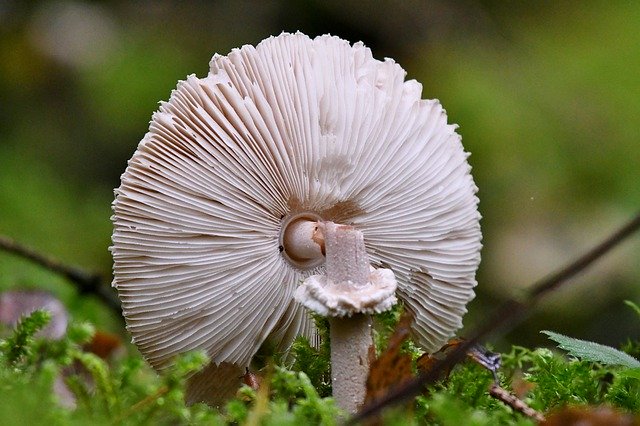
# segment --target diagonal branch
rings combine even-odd
[[[434,383],[438,378],[441,372],[450,369],[465,358],[466,354],[472,346],[478,343],[489,335],[499,332],[503,333],[514,327],[522,321],[542,297],[566,284],[570,280],[640,229],[640,212],[630,221],[599,244],[557,272],[532,285],[529,297],[522,302],[512,299],[506,301],[495,313],[489,321],[482,325],[472,334],[470,338],[459,345],[444,358],[435,363],[429,371],[421,374],[404,385],[391,392],[371,406],[366,406],[355,416],[347,424],[354,424],[369,418],[379,413],[385,408],[410,400],[422,392],[426,385]]]
[[[40,253],[5,236],[0,235],[0,249],[7,252],[26,259],[64,277],[70,282],[83,294],[91,294],[95,296],[120,315],[121,311],[119,302],[111,290],[103,284],[103,279],[101,275],[96,273],[87,271],[77,267],[64,264],[58,260],[50,256]]]

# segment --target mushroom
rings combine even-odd
[[[66,333],[69,319],[67,311],[61,301],[46,291],[28,290],[14,290],[0,293],[0,324],[5,324],[12,327],[16,325],[23,316],[27,316],[37,309],[41,309],[50,312],[51,319],[45,328],[39,331],[36,336],[54,340],[62,339]]]
[[[362,43],[351,44],[337,37],[323,36],[312,39],[300,33],[271,37],[256,45],[233,50],[228,56],[214,55],[206,78],[187,77],[153,116],[150,127],[127,166],[113,204],[113,234],[114,282],[133,341],[153,368],[160,370],[170,366],[175,356],[194,349],[206,350],[212,364],[190,380],[186,400],[218,404],[235,391],[245,370],[260,347],[267,345],[284,352],[297,335],[314,336],[314,326],[305,308],[293,298],[304,279],[325,273],[324,233],[316,231],[330,222],[350,228],[354,247],[363,241],[367,258],[373,269],[391,269],[397,282],[397,296],[414,315],[413,331],[418,343],[427,351],[437,350],[460,326],[466,303],[473,299],[481,236],[475,186],[461,141],[437,100],[421,100],[421,85],[414,80],[404,81],[405,71],[391,59],[376,60]]]

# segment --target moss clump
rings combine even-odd
[[[138,355],[132,355],[111,363],[81,349],[94,333],[93,326],[72,323],[65,338],[55,341],[35,338],[36,332],[47,324],[47,313],[37,311],[22,320],[10,334],[0,341],[0,392],[3,396],[0,413],[4,425],[24,424],[71,425],[75,424],[194,425],[258,424],[263,425],[337,424],[344,417],[330,396],[329,353],[328,340],[317,348],[304,339],[297,340],[289,355],[289,368],[273,364],[264,370],[263,384],[258,391],[245,386],[220,411],[199,403],[188,408],[183,404],[185,378],[209,362],[204,354],[196,352],[181,357],[170,371],[160,376],[154,373]],[[549,350],[514,347],[510,352],[502,355],[503,363],[498,375],[501,387],[518,393],[522,401],[543,412],[571,405],[609,405],[634,413],[640,412],[640,371],[575,359]],[[491,373],[471,360],[457,366],[445,380],[430,387],[407,406],[387,410],[382,416],[383,425],[433,424],[442,425],[492,425],[496,424],[533,425],[534,421],[488,394],[488,390],[493,381]],[[384,318],[376,340],[382,350],[399,316],[397,312],[391,312]],[[421,354],[409,341],[402,349],[415,359]],[[326,334],[326,327],[319,323],[320,332]],[[66,396],[59,391],[61,385],[65,388]]]

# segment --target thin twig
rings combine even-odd
[[[547,293],[556,289],[588,267],[592,263],[597,260],[628,237],[640,229],[640,214],[638,214],[624,226],[612,234],[599,244],[583,255],[556,273],[534,284],[530,293],[532,300],[536,300],[543,296]]]
[[[45,255],[17,242],[6,236],[0,235],[0,249],[7,252],[26,259],[64,277],[70,282],[74,284],[81,293],[94,295],[102,301],[110,308],[119,314],[122,312],[118,301],[111,290],[103,284],[103,280],[100,274],[87,271],[77,267],[64,264],[51,256]]]
[[[355,416],[347,424],[354,424],[377,414],[387,407],[408,401],[420,394],[426,385],[434,383],[438,378],[441,372],[449,370],[458,363],[463,360],[470,349],[490,334],[494,334],[499,331],[503,333],[514,327],[521,322],[543,296],[565,285],[568,281],[640,229],[640,213],[629,222],[592,249],[562,269],[534,284],[528,298],[523,302],[513,299],[507,300],[496,312],[489,321],[482,325],[471,335],[472,337],[459,345],[444,358],[436,362],[430,370],[419,375],[402,386],[390,392],[370,406],[366,406]]]
[[[489,389],[489,394],[493,397],[508,405],[514,410],[519,412],[530,418],[534,419],[538,422],[544,422],[545,418],[543,414],[537,411],[508,391],[494,383]]]

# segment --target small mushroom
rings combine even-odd
[[[175,356],[194,349],[205,349],[213,364],[191,379],[186,400],[217,404],[234,392],[253,356],[265,344],[284,352],[298,334],[314,337],[314,326],[305,308],[292,297],[301,283],[311,276],[322,275],[331,256],[330,241],[323,242],[322,224],[348,225],[360,259],[368,259],[374,270],[391,269],[397,282],[396,295],[414,315],[413,331],[418,343],[428,351],[438,349],[460,326],[466,303],[473,298],[481,237],[475,187],[461,142],[438,101],[421,99],[421,84],[405,80],[405,71],[392,60],[377,61],[362,43],[351,44],[337,37],[323,36],[312,39],[299,33],[274,36],[256,45],[233,50],[228,56],[214,55],[206,78],[187,77],[153,116],[150,127],[125,169],[113,206],[113,231],[114,282],[133,341],[152,366],[161,370],[171,365]],[[378,302],[385,306],[392,302],[387,290]]]
[[[36,334],[37,336],[55,340],[61,339],[66,333],[68,322],[68,314],[62,302],[48,292],[31,290],[15,290],[0,293],[0,324],[8,325],[12,327],[16,325],[23,316],[27,316],[37,309],[41,309],[49,312],[51,316],[50,323]]]

